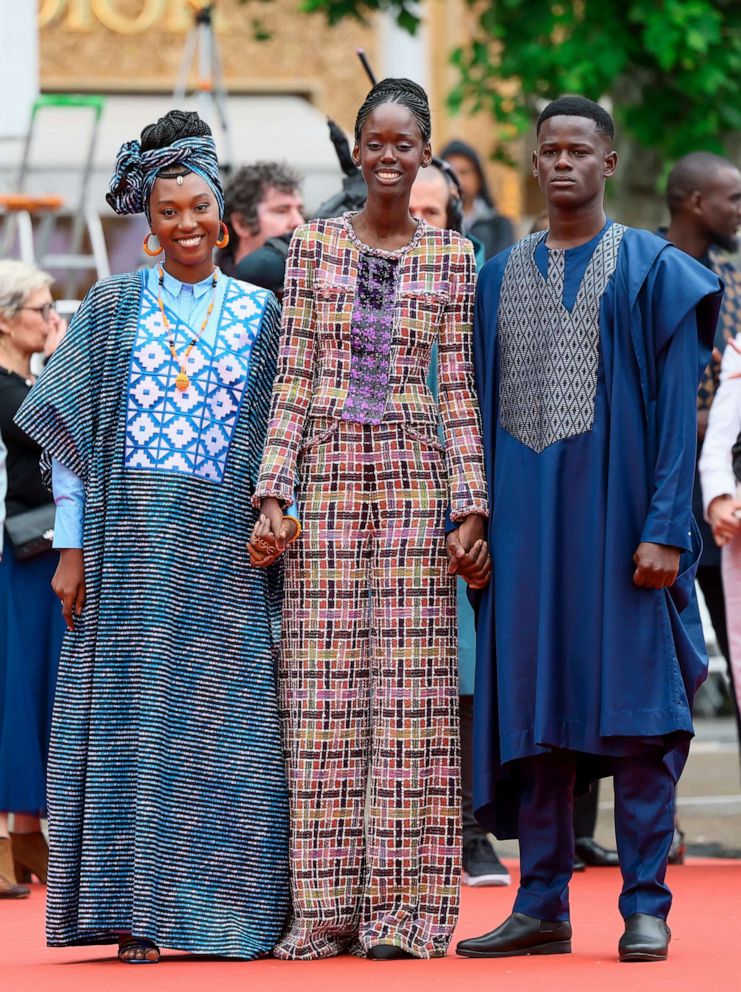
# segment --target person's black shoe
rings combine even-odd
[[[576,855],[574,855],[573,869],[572,869],[574,873],[581,872],[585,871],[587,866],[585,862],[579,857]]]
[[[586,837],[576,839],[575,844],[575,855],[584,862],[586,866],[595,867],[618,867],[619,863],[618,856],[616,851],[605,848],[590,837]]]
[[[619,961],[626,962],[662,961],[668,958],[668,945],[671,938],[671,932],[665,921],[661,918],[641,913],[637,913],[628,917],[625,921],[625,932],[619,942]]]
[[[382,943],[370,947],[367,951],[367,958],[371,960],[393,960],[410,959],[415,956],[402,948],[392,944],[386,943]]]
[[[485,835],[475,837],[463,845],[463,853],[462,857],[463,865],[462,879],[463,883],[469,886],[506,886],[511,884],[511,877],[507,869],[500,861],[492,845]]]
[[[456,951],[458,955],[470,957],[503,957],[523,955],[565,954],[571,952],[572,927],[568,921],[545,921],[515,912],[496,929],[482,936],[463,940],[457,944]]]

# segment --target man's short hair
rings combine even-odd
[[[690,194],[696,191],[703,192],[708,182],[712,181],[718,172],[728,169],[736,169],[734,163],[727,159],[714,153],[703,151],[689,153],[678,160],[669,174],[667,182],[667,202],[671,214],[676,213]]]
[[[239,168],[230,178],[224,189],[225,203],[225,219],[231,230],[231,214],[238,213],[254,235],[259,232],[259,221],[257,208],[264,198],[268,189],[273,188],[286,193],[296,192],[301,186],[302,178],[300,174],[285,163],[277,162],[262,161]]]
[[[576,95],[574,96],[562,96],[548,104],[541,112],[536,122],[536,133],[539,134],[542,124],[547,120],[556,116],[576,116],[590,119],[595,122],[597,132],[604,137],[611,141],[614,139],[614,122],[609,113],[597,103],[585,97]]]

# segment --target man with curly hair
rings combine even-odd
[[[263,245],[267,240],[289,234],[304,221],[304,208],[301,190],[302,176],[285,163],[260,161],[240,168],[231,178],[225,188],[225,217],[229,230],[230,242],[219,258],[219,265],[226,274],[235,275],[240,262]]]

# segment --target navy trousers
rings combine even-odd
[[[569,886],[574,860],[573,795],[577,755],[563,750],[517,761],[517,774],[522,787],[518,824],[520,851],[521,880],[513,911],[544,920],[567,920],[569,916]],[[659,750],[613,759],[616,841],[623,881],[618,907],[624,919],[637,912],[666,919],[671,905],[671,893],[664,880],[674,830],[675,780],[663,762]]]

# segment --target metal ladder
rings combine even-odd
[[[0,212],[4,217],[0,254],[8,254],[16,232],[22,260],[41,267],[69,271],[94,270],[98,279],[111,274],[100,215],[88,206],[87,197],[98,130],[105,103],[104,97],[95,95],[48,94],[37,97],[32,108],[30,125],[26,136],[16,186],[16,193],[0,195]],[[93,124],[85,162],[82,167],[79,201],[71,214],[72,222],[68,251],[48,253],[47,248],[64,204],[63,198],[55,195],[36,196],[25,192],[25,185],[30,169],[30,155],[34,131],[40,112],[61,108],[92,111]],[[84,235],[87,231],[91,252],[82,252]],[[73,295],[71,288],[77,280],[69,279],[67,290],[68,295]],[[34,236],[33,216],[40,219]]]

